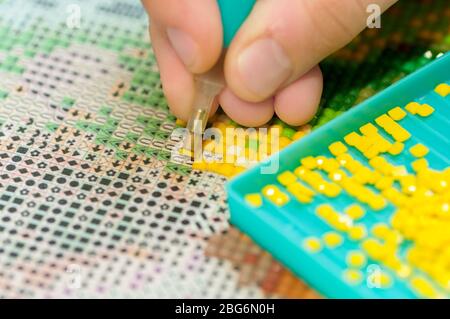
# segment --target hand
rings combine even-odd
[[[279,118],[291,125],[300,125],[309,121],[314,115],[319,104],[323,85],[322,75],[318,65],[320,61],[352,40],[365,26],[369,15],[366,11],[367,6],[373,3],[378,4],[383,12],[397,0],[258,0],[249,16],[236,35],[229,48],[226,56],[224,70],[227,85],[219,97],[220,104],[227,115],[238,123],[248,126],[259,126],[269,121],[275,112]],[[183,120],[188,120],[194,96],[194,86],[193,75],[208,71],[216,62],[221,54],[223,34],[220,13],[216,0],[142,0],[150,18],[150,32],[153,46],[161,74],[163,89],[173,114]]]

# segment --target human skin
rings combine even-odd
[[[366,27],[368,16],[367,7],[371,4],[378,4],[383,12],[398,0],[258,0],[250,14],[237,33],[227,51],[224,64],[224,72],[226,84],[218,99],[223,110],[231,118],[244,126],[259,126],[269,121],[274,114],[287,123],[295,126],[307,123],[317,111],[323,87],[322,74],[318,65],[321,60],[347,44]],[[216,0],[141,0],[150,18],[150,33],[154,50],[161,75],[163,89],[172,113],[177,117],[185,121],[189,118],[194,98],[194,76],[205,72],[214,66],[221,54],[223,47],[223,33],[219,9]]]

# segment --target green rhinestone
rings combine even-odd
[[[285,127],[282,132],[281,135],[282,136],[286,137],[290,139],[292,139],[294,135],[296,132],[295,130],[289,127]]]
[[[2,99],[6,99],[8,95],[8,92],[4,91],[1,91],[0,89],[0,100]]]

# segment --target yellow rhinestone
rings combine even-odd
[[[389,187],[391,188],[384,189],[382,192],[383,196],[385,197],[393,203],[398,206],[403,206],[407,200],[407,197],[403,195],[394,187]]]
[[[281,192],[276,195],[276,196],[271,199],[277,206],[282,206],[288,203],[289,201],[289,197],[285,194]]]
[[[415,160],[411,165],[414,171],[418,173],[428,168],[428,162],[426,159],[422,158],[421,159]]]
[[[381,272],[380,275],[380,283],[382,288],[386,288],[390,286],[392,282],[392,280],[389,274],[385,273],[386,272]]]
[[[291,184],[287,187],[288,191],[299,201],[302,203],[308,203],[312,202],[312,197],[314,193],[314,192],[309,189],[298,182],[294,182],[296,183]]]
[[[325,156],[319,156],[317,157],[316,158],[316,162],[317,166],[319,169],[322,168],[325,163],[327,159]]]
[[[337,216],[333,216],[326,221],[330,224],[328,225],[332,226],[335,229],[342,232],[348,232],[351,226],[351,221],[347,216],[343,215],[337,214]]]
[[[410,102],[412,103],[408,103],[405,108],[407,111],[414,115],[417,114],[418,109],[420,108],[420,104],[416,102]]]
[[[392,155],[396,155],[400,154],[403,150],[404,148],[404,144],[399,142],[395,142],[388,150],[388,152]]]
[[[363,279],[363,274],[361,271],[353,269],[349,269],[344,271],[344,279],[351,284],[356,284],[360,283]]]
[[[416,276],[410,280],[410,283],[412,287],[421,297],[432,298],[436,298],[438,295],[436,291],[430,282],[426,279],[425,278]]]
[[[338,183],[343,180],[347,176],[345,172],[341,170],[337,170],[329,174],[329,178],[334,181]]]
[[[367,235],[366,227],[364,225],[360,224],[360,225],[351,226],[349,230],[348,231],[349,238],[352,240],[358,241],[364,239]]]
[[[407,140],[411,137],[411,134],[403,127],[386,114],[384,114],[376,118],[375,122],[381,127],[398,142],[403,142]]]
[[[388,116],[388,115],[384,114],[375,119],[376,125],[377,123],[380,127],[384,128],[390,125],[392,125],[393,120]]]
[[[235,173],[238,174],[239,174],[245,171],[247,169],[244,167],[240,166],[236,166],[235,169]]]
[[[286,171],[277,176],[277,178],[278,182],[284,186],[288,186],[296,182],[297,178],[293,173],[289,171]]]
[[[357,182],[361,184],[364,184],[373,183],[373,179],[376,178],[375,172],[364,166],[362,166],[358,169],[357,169],[353,177],[353,179]]]
[[[294,141],[299,139],[305,136],[306,134],[306,133],[302,131],[299,131],[297,132],[293,135],[292,140],[294,140]]]
[[[346,152],[347,150],[347,148],[342,142],[338,141],[333,143],[329,146],[329,150],[334,156],[338,156]]]
[[[408,265],[406,265],[402,264],[396,271],[397,276],[399,276],[401,278],[407,278],[411,275],[412,271],[411,267]]]
[[[388,115],[393,119],[397,121],[401,120],[402,119],[407,115],[405,111],[399,107],[396,107],[388,111]]]
[[[385,176],[383,176],[376,182],[374,186],[379,190],[383,190],[387,188],[391,187],[394,181],[393,178]]]
[[[262,198],[260,194],[255,193],[253,194],[248,194],[245,196],[245,200],[252,206],[254,207],[258,207],[262,206],[263,200],[262,202]]]
[[[390,275],[385,272],[380,270],[372,274],[374,283],[375,284],[377,288],[387,288],[392,285],[392,280],[390,276]]]
[[[384,157],[378,156],[369,160],[369,165],[378,170],[380,170],[385,166],[388,164],[386,159]]]
[[[281,136],[279,139],[279,143],[280,149],[282,149],[286,147],[293,142],[288,138],[284,136]]]
[[[391,170],[391,174],[395,179],[399,179],[408,175],[408,172],[405,166],[401,165],[402,166],[393,166]]]
[[[427,117],[434,113],[435,109],[431,106],[428,104],[422,104],[416,113],[422,117]]]
[[[350,132],[352,133],[347,134],[344,138],[345,141],[348,145],[353,146],[357,145],[361,140],[361,136],[355,132]]]
[[[348,253],[346,257],[347,264],[349,267],[356,268],[361,268],[365,266],[366,262],[366,258],[364,254],[359,251],[352,251]]]
[[[317,162],[315,158],[311,156],[309,156],[307,157],[300,160],[302,161],[300,161],[303,166],[309,169],[315,169],[317,166]]]
[[[356,204],[354,204],[346,208],[345,213],[354,220],[358,220],[362,218],[365,214],[365,213],[364,209],[360,206]]]
[[[354,173],[354,174],[360,170],[363,166],[359,161],[355,160],[348,162],[345,167],[352,173]]]
[[[372,209],[377,211],[380,210],[384,209],[386,207],[387,203],[386,200],[381,196],[375,195],[373,196],[369,196],[368,200],[366,201],[367,203]]]
[[[375,156],[379,155],[380,151],[378,145],[375,144],[371,146],[371,147],[362,154],[368,159],[374,158]]]
[[[410,150],[409,150],[412,155],[418,158],[423,157],[428,154],[429,151],[427,147],[422,144],[419,143],[411,147]]]
[[[309,172],[309,169],[305,168],[307,167],[300,166],[296,168],[294,172],[298,177],[301,177],[305,175]]]
[[[178,127],[179,126],[185,127],[187,123],[184,121],[180,119],[177,119],[175,123]]]
[[[360,132],[365,135],[368,136],[370,136],[375,134],[379,131],[378,130],[371,122],[360,127]]]
[[[335,215],[337,214],[334,209],[330,205],[326,204],[325,204],[318,206],[316,209],[316,213],[321,217],[325,219],[327,219],[333,215]]]
[[[437,86],[434,91],[438,94],[442,96],[442,97],[446,97],[449,93],[450,95],[450,85],[446,84],[447,83],[442,83]]]
[[[372,238],[368,238],[370,239],[365,239],[361,245],[362,249],[372,258],[376,260],[380,260],[382,258],[385,253],[383,249],[382,250],[382,245],[376,240]]]
[[[207,163],[203,161],[197,161],[192,164],[192,168],[195,170],[207,170],[208,166],[208,163]]]
[[[180,148],[179,151],[180,154],[186,156],[191,157],[189,158],[193,158],[193,152],[191,150],[184,148]]]
[[[235,166],[232,164],[228,163],[225,163],[221,164],[214,164],[212,165],[217,165],[217,170],[216,170],[218,173],[227,177],[231,177],[231,176],[235,175]]]
[[[269,186],[265,186],[262,191],[263,195],[267,197],[271,197],[275,195],[279,190],[277,186],[273,185],[267,185]]]
[[[377,238],[384,239],[386,238],[391,230],[387,224],[382,223],[378,223],[372,227],[372,232]]]
[[[323,235],[323,240],[326,246],[327,246],[330,248],[334,248],[341,245],[343,241],[343,237],[339,234],[335,232],[329,232]]]
[[[316,253],[320,251],[322,247],[322,245],[319,239],[314,237],[309,237],[311,238],[306,238],[303,242],[303,246],[309,251],[313,253]]]
[[[393,123],[397,124],[390,130],[390,133],[395,140],[395,141],[402,142],[406,141],[407,140],[411,137],[411,134],[404,128],[395,122]]]
[[[283,130],[284,129],[282,125],[276,124],[272,125],[271,125],[269,129],[269,132],[272,136],[272,134],[278,136],[280,136],[280,134]]]
[[[264,187],[262,191],[263,195],[273,203],[278,206],[282,206],[286,204],[289,200],[289,197],[284,193],[279,190],[277,186],[273,185],[269,185]]]
[[[299,182],[294,182],[296,183],[293,183],[288,186],[288,190],[292,192],[293,193],[302,193],[310,197],[311,197],[316,193],[309,188],[305,186]]]
[[[341,166],[345,167],[347,166],[349,162],[353,161],[353,160],[352,156],[346,153],[340,155],[336,158]]]
[[[333,158],[332,158],[325,160],[325,163],[323,164],[321,168],[326,172],[331,173],[329,172],[333,172],[339,169],[340,166],[337,160]]]
[[[292,195],[300,202],[306,204],[311,203],[313,199],[309,196],[305,194],[301,193],[297,193]]]
[[[323,192],[326,196],[331,197],[333,198],[338,196],[341,192],[341,188],[337,185],[333,183],[327,183]]]

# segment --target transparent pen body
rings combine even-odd
[[[203,139],[202,135],[206,128],[211,110],[214,107],[218,104],[217,98],[224,87],[223,64],[223,55],[212,69],[206,73],[195,76],[195,95],[191,113],[192,115],[189,120],[186,127],[189,133],[185,139],[184,148],[193,152],[194,158],[198,158],[201,152],[202,139]]]

